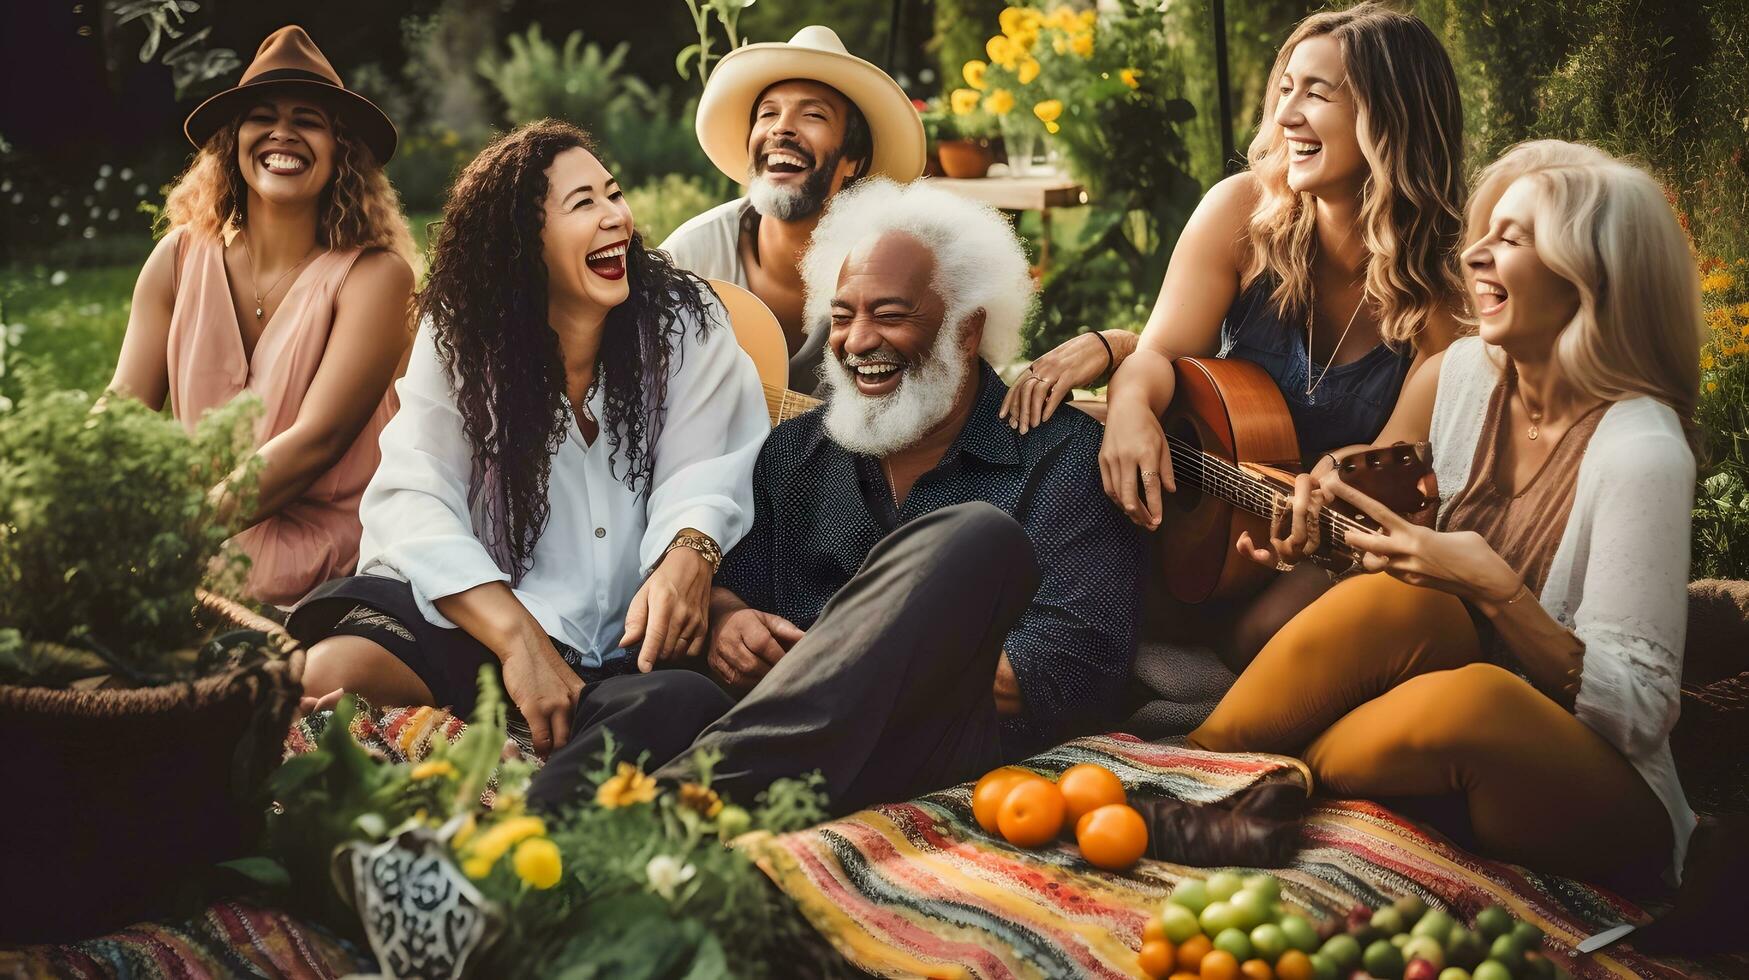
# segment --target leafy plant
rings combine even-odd
[[[523,34],[508,38],[509,54],[489,53],[480,60],[479,71],[506,105],[505,120],[513,126],[548,117],[569,121],[590,131],[597,139],[606,162],[624,186],[634,186],[669,172],[707,176],[715,172],[699,149],[691,124],[697,102],[690,102],[675,111],[673,94],[665,88],[655,90],[623,69],[630,45],[624,41],[607,52],[594,42],[585,42],[582,32],[571,32],[559,47],[544,37],[536,23]]]
[[[205,47],[213,27],[208,26],[185,36],[188,16],[201,9],[197,0],[125,0],[111,4],[118,25],[140,23],[146,33],[138,53],[139,62],[151,62],[167,39],[178,42],[165,51],[161,62],[171,68],[177,98],[184,98],[193,89],[237,69],[242,62],[233,49]]]
[[[635,226],[647,244],[653,247],[661,244],[675,228],[687,220],[727,200],[727,195],[717,190],[714,184],[695,177],[672,173],[626,190],[626,201],[632,212]]]
[[[327,721],[313,752],[289,758],[268,787],[281,806],[269,820],[268,856],[250,860],[245,870],[293,907],[351,935],[360,933],[356,914],[343,902],[328,871],[335,849],[353,842],[380,842],[410,827],[430,827],[445,841],[454,863],[505,915],[507,932],[469,965],[476,975],[591,977],[794,976],[812,945],[808,930],[747,856],[726,844],[741,833],[785,830],[824,819],[817,779],[778,781],[753,814],[724,800],[711,788],[714,754],[697,755],[698,782],[659,788],[636,761],[620,760],[612,740],[571,808],[555,814],[530,815],[522,804],[533,767],[519,759],[500,762],[506,738],[504,699],[490,671],[481,671],[479,704],[466,732],[453,746],[440,740],[418,763],[390,764],[370,756],[351,735],[359,704],[347,697]],[[832,975],[838,968],[824,958],[803,968],[804,975]]]
[[[1057,140],[1074,173],[1088,186],[1091,204],[1075,250],[1051,270],[1029,347],[1037,354],[1086,329],[1139,328],[1146,318],[1178,234],[1198,201],[1202,187],[1189,173],[1190,158],[1184,132],[1197,113],[1186,99],[1171,40],[1151,0],[1135,0],[1118,15],[1101,22],[1097,43],[1066,103]]]
[[[120,396],[94,403],[90,395],[76,391],[30,392],[0,417],[0,672],[8,683],[29,683],[42,676],[64,681],[68,672],[111,673],[133,683],[155,683],[190,673],[203,632],[194,619],[195,589],[215,573],[229,580],[239,574],[245,559],[233,554],[220,559],[220,547],[233,529],[222,521],[208,490],[230,475],[250,452],[258,401],[248,397],[207,415],[191,438],[177,422]],[[246,509],[254,492],[255,470],[249,465],[231,485]]]
[[[728,51],[748,43],[737,31],[738,21],[743,9],[752,6],[755,0],[683,0],[694,23],[699,40],[683,49],[676,57],[675,70],[683,80],[689,79],[695,69],[702,90],[707,79],[711,62],[720,58],[711,54],[716,41],[710,29],[710,19],[714,16],[726,36]]]
[[[1696,419],[1707,442],[1693,516],[1693,575],[1698,578],[1749,578],[1749,282],[1749,259],[1728,263],[1703,259],[1703,295],[1706,301],[1707,338],[1702,354],[1702,384]]]

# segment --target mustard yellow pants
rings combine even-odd
[[[1571,877],[1631,885],[1653,881],[1671,860],[1672,832],[1666,809],[1628,761],[1607,741],[1520,676],[1486,661],[1466,605],[1449,593],[1407,585],[1382,573],[1345,579],[1292,619],[1261,651],[1207,721],[1188,738],[1192,745],[1209,750],[1275,752],[1303,757],[1324,795],[1408,802],[1410,811],[1440,825],[1439,810],[1460,816],[1453,835],[1492,857]]]

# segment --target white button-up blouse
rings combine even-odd
[[[624,452],[610,471],[611,442],[605,430],[587,445],[574,418],[552,462],[548,486],[550,518],[514,594],[547,633],[582,652],[582,666],[595,666],[623,652],[617,650],[631,599],[679,530],[690,527],[710,535],[726,552],[745,534],[754,516],[751,477],[758,451],[770,428],[759,378],[750,358],[738,345],[715,295],[707,296],[707,308],[717,321],[701,341],[696,323],[686,322],[670,366],[665,410],[654,447],[652,479],[636,493],[626,485]],[[363,530],[358,571],[408,581],[421,613],[435,626],[453,628],[433,602],[491,581],[511,581],[475,534],[476,516],[469,510],[471,451],[447,373],[428,330],[419,329],[406,374],[396,385],[401,408],[380,434],[382,460],[359,505]],[[587,404],[594,418],[606,417],[599,385]]]

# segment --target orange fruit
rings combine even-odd
[[[1199,972],[1202,980],[1236,980],[1239,976],[1239,965],[1237,960],[1232,954],[1222,950],[1213,950],[1204,956],[1200,962]]]
[[[1065,804],[1061,793],[1055,784],[1041,777],[1018,780],[1009,788],[998,809],[997,822],[1000,832],[1010,843],[1023,847],[1035,847],[1045,844],[1057,836],[1063,824]]]
[[[1297,949],[1289,949],[1282,954],[1275,967],[1277,980],[1313,980],[1316,971],[1307,953]]]
[[[1267,961],[1260,959],[1251,959],[1240,964],[1239,970],[1241,977],[1245,980],[1275,980],[1273,971]]]
[[[1125,791],[1118,777],[1109,770],[1096,764],[1084,763],[1070,767],[1058,778],[1058,786],[1065,798],[1067,819],[1072,825],[1085,814],[1102,806],[1126,802]]]
[[[1002,767],[986,774],[976,782],[972,795],[972,801],[975,820],[986,832],[994,833],[998,832],[997,813],[1003,798],[1014,782],[1024,778],[1038,778],[1035,774],[1013,767]]]
[[[1077,841],[1084,857],[1095,866],[1109,870],[1123,870],[1133,865],[1146,849],[1148,838],[1146,822],[1137,811],[1124,803],[1106,805],[1084,815],[1076,828]]]
[[[1204,934],[1197,934],[1186,940],[1177,947],[1177,963],[1194,973],[1198,969],[1203,958],[1213,949],[1212,940]]]
[[[1189,971],[1178,971],[1171,974],[1169,980],[1200,980],[1197,973]]]
[[[1155,980],[1162,980],[1170,974],[1174,960],[1174,951],[1170,943],[1163,939],[1144,942],[1140,950],[1138,963],[1142,971]]]
[[[1150,917],[1143,926],[1142,937],[1144,942],[1163,941],[1167,940],[1163,919],[1159,917]]]

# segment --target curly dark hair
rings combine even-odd
[[[462,170],[451,189],[433,248],[428,281],[417,302],[418,313],[448,371],[474,459],[469,501],[476,515],[476,532],[503,569],[517,582],[531,565],[534,548],[551,515],[547,497],[552,458],[564,441],[571,414],[559,337],[548,321],[548,277],[542,241],[549,168],[557,155],[574,147],[596,152],[594,140],[577,126],[550,119],[530,123],[496,139]],[[610,470],[624,462],[623,481],[634,491],[649,490],[671,364],[680,353],[687,319],[698,324],[701,338],[715,320],[708,287],[697,275],[675,268],[663,252],[647,249],[635,231],[626,252],[629,298],[607,314],[593,383],[605,392],[603,428],[611,444]]]

